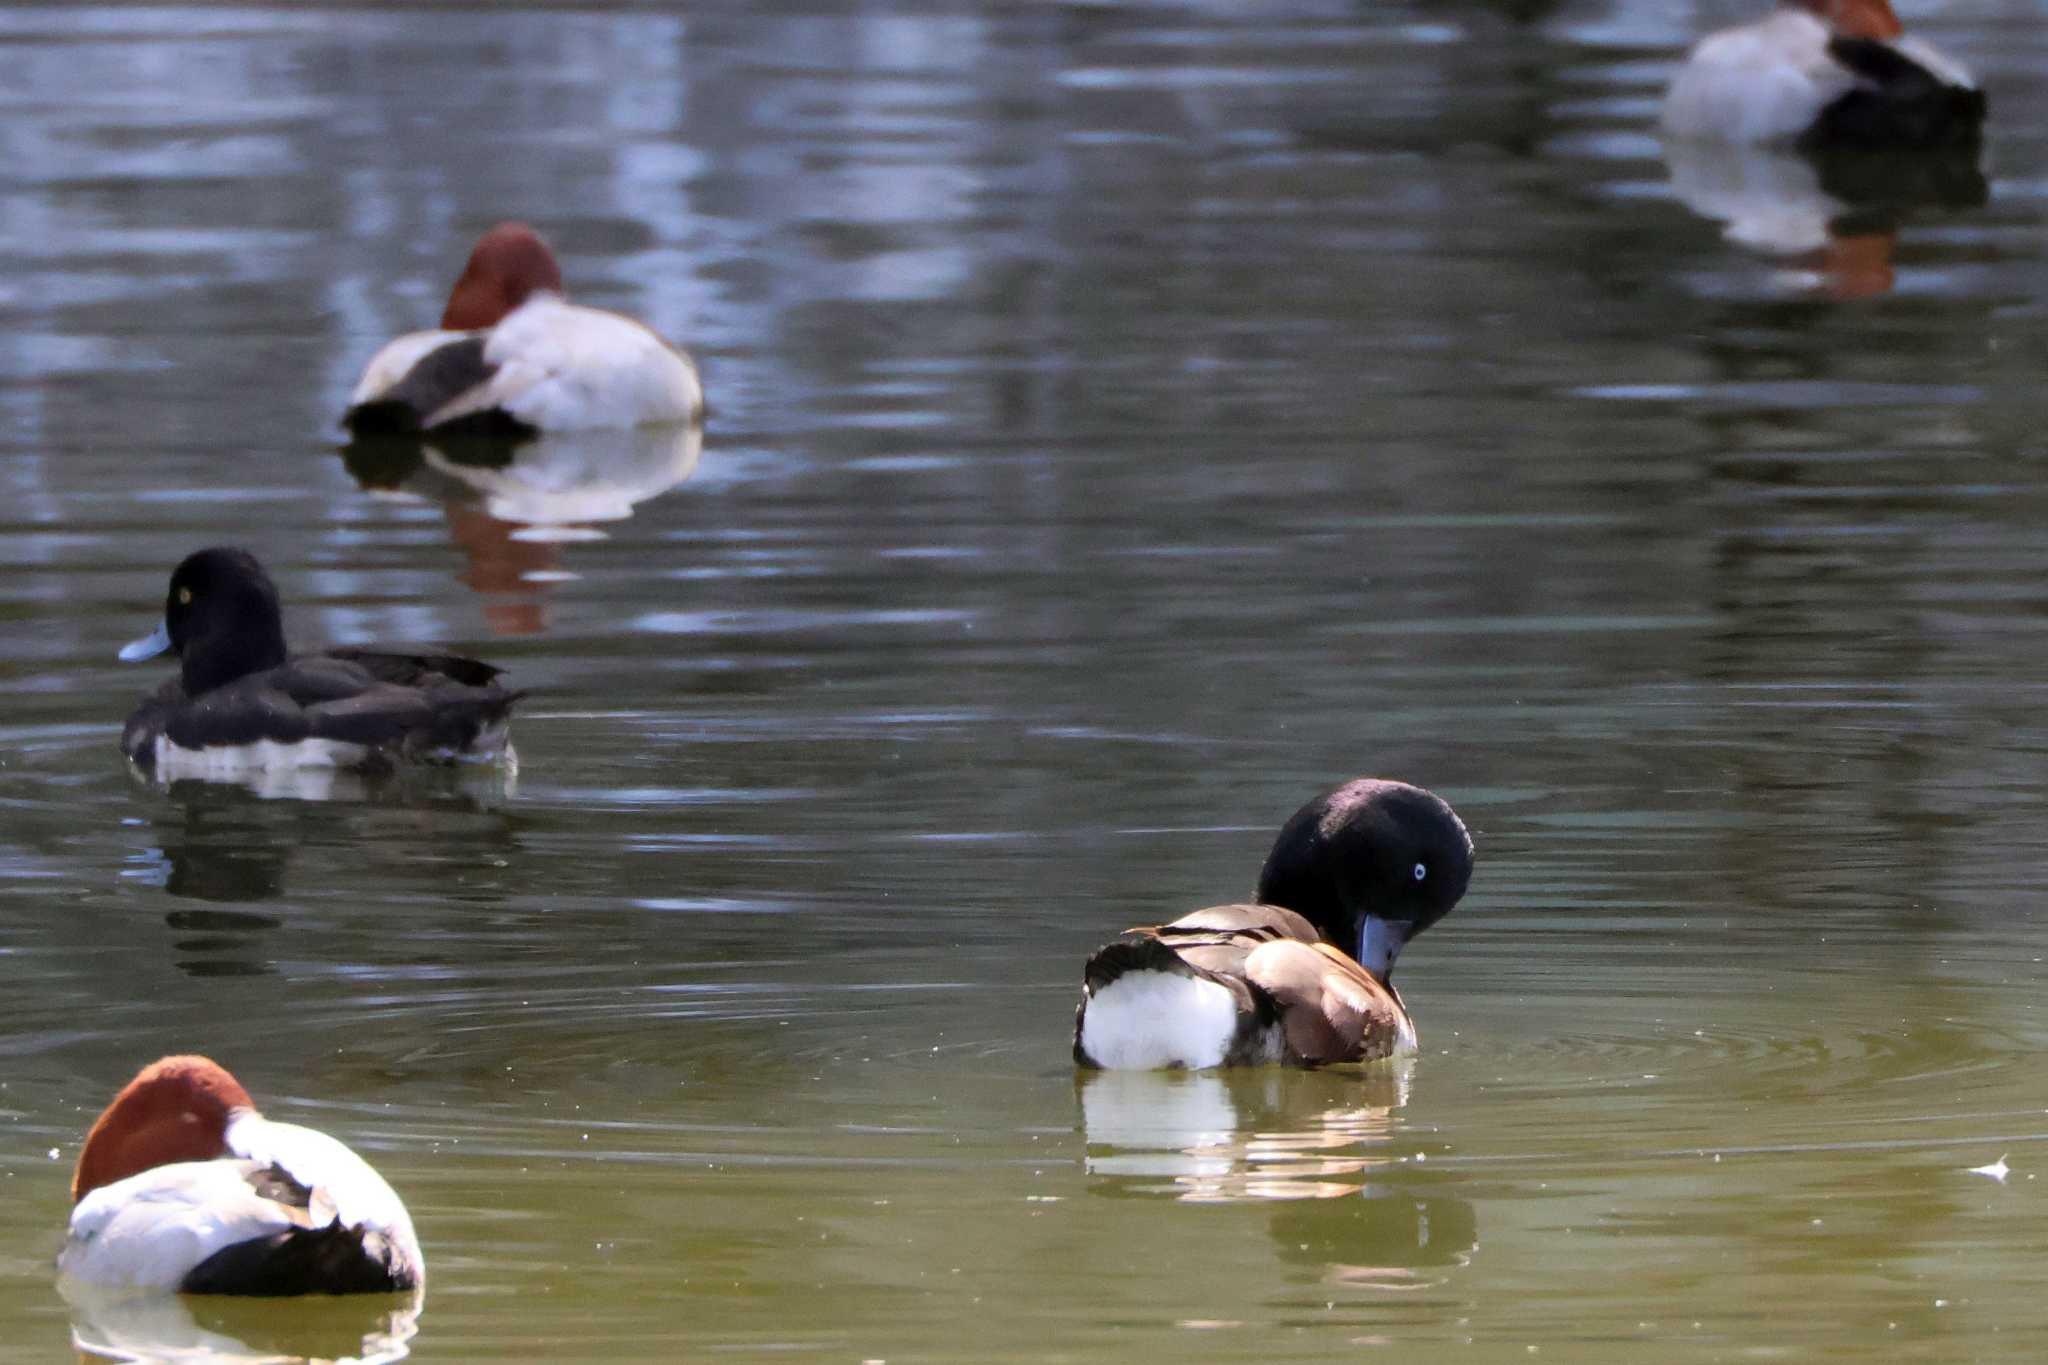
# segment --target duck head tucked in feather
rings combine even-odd
[[[450,295],[440,326],[447,331],[470,331],[493,327],[538,292],[564,293],[560,267],[544,239],[528,224],[510,221],[497,224],[479,239]]]
[[[1385,983],[1404,944],[1448,913],[1467,889],[1473,866],[1473,844],[1465,826],[1447,802],[1425,789],[1394,781],[1360,778],[1305,804],[1283,827],[1261,873],[1256,899],[1302,914],[1328,942],[1339,946]]]
[[[74,1176],[74,1205],[57,1269],[68,1282],[138,1291],[274,1296],[389,1292],[417,1288],[425,1271],[409,1215],[389,1184],[343,1143],[317,1130],[265,1119],[235,1077],[205,1056],[166,1056],[145,1067],[119,1092],[88,1133]]]
[[[253,1099],[230,1073],[206,1057],[190,1055],[167,1056],[145,1067],[122,1089],[94,1123],[80,1153],[72,1185],[74,1203],[98,1188],[160,1166],[177,1162],[210,1160],[229,1154],[225,1133],[235,1114],[254,1111]]]
[[[226,682],[285,663],[287,655],[278,593],[267,573],[249,552],[229,547],[214,547],[194,552],[178,565],[170,580],[163,622],[153,634],[133,642],[120,651],[120,659],[134,663],[170,650],[180,658],[184,691],[195,697]]]

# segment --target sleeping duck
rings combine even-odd
[[[408,1212],[387,1183],[351,1149],[323,1132],[262,1118],[244,1087],[220,1065],[200,1056],[166,1056],[142,1069],[117,1095],[90,1130],[75,1167],[69,1233],[57,1265],[70,1280],[108,1287],[210,1294],[270,1295],[384,1293],[418,1288],[424,1278],[423,1262]]]
[[[180,660],[180,672],[139,704],[125,725],[120,745],[127,758],[164,780],[186,777],[229,777],[273,768],[328,767],[383,771],[402,761],[446,762],[506,757],[509,713],[520,694],[496,683],[500,669],[460,656],[343,647],[288,658],[276,588],[254,557],[238,548],[214,547],[188,555],[171,576],[162,625],[119,651],[123,661],[135,662],[172,650]]]
[[[373,356],[353,392],[342,423],[355,437],[420,434],[517,439],[543,432],[612,429],[703,420],[703,395],[695,364],[644,325],[622,315],[567,302],[557,261],[545,241],[527,224],[507,221],[492,228],[478,241],[450,295],[438,329],[400,335]]]
[[[1261,872],[1254,902],[1202,909],[1165,925],[1131,929],[1088,959],[1074,1037],[1074,1059],[1084,1067],[1113,1069],[1198,1068],[1280,1062],[1306,1066],[1377,1059],[1415,1048],[1415,1027],[1389,977],[1403,945],[1453,909],[1467,887],[1473,864],[1473,842],[1451,806],[1427,790],[1397,782],[1361,777],[1309,802],[1283,826]]]
[[[1674,78],[1662,111],[1663,128],[1671,136],[1745,144],[1795,143],[1811,148],[1855,146],[1877,148],[1973,145],[1980,135],[1986,99],[1966,70],[1921,40],[1906,35],[1888,0],[1790,0],[1764,20],[1714,33],[1698,43]]]

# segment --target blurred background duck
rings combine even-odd
[[[1791,0],[1765,19],[1713,33],[1696,44],[1671,84],[1663,109],[1662,126],[1670,136],[1748,144],[1797,143],[1802,146],[1923,147],[1976,144],[1987,102],[1968,71],[1921,40],[1907,35],[1887,0]]]
[[[579,431],[703,420],[703,394],[695,365],[687,354],[671,346],[642,323],[619,314],[569,303],[558,263],[546,242],[525,223],[504,221],[480,238],[450,295],[438,329],[402,335],[374,355],[353,392],[342,424],[356,437],[433,432],[516,439],[542,432]]]

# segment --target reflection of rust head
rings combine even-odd
[[[469,566],[461,581],[481,594],[502,594],[514,600],[485,602],[484,616],[496,636],[522,636],[544,634],[548,624],[543,589],[526,577],[532,572],[559,568],[561,547],[552,542],[514,539],[517,524],[502,521],[473,506],[450,502],[444,506],[452,540],[465,551]]]
[[[479,239],[451,293],[440,326],[449,330],[473,330],[493,327],[537,291],[563,292],[560,268],[545,241],[528,224],[507,221],[492,228]]]
[[[1823,288],[1828,297],[1841,300],[1870,298],[1888,293],[1894,283],[1893,251],[1895,236],[1890,231],[1831,238],[1829,244],[1814,254],[1813,267],[1824,279]]]

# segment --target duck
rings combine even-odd
[[[463,656],[344,647],[288,657],[277,590],[256,557],[242,549],[218,545],[189,554],[171,574],[163,619],[154,632],[123,647],[118,657],[132,663],[174,651],[181,670],[140,702],[125,724],[120,745],[128,760],[161,779],[231,777],[272,769],[335,768],[385,773],[405,761],[448,763],[467,759],[510,762],[509,713],[522,694],[496,682],[501,669]]]
[[[1796,144],[1804,148],[1891,148],[1975,145],[1981,134],[1987,99],[1965,68],[1916,37],[1908,36],[1888,0],[1790,0],[1765,19],[1710,34],[1695,46],[1671,83],[1662,111],[1662,126],[1669,136],[1748,144]]]
[[[1415,1051],[1418,1033],[1390,974],[1403,947],[1453,909],[1467,888],[1473,867],[1474,843],[1449,803],[1423,787],[1362,776],[1309,801],[1283,825],[1264,864],[1252,902],[1208,907],[1162,925],[1133,928],[1093,954],[1086,963],[1074,1034],[1073,1059],[1084,1069],[1120,1070],[1189,1069],[1278,1063],[1306,1067],[1377,1060]]]
[[[449,296],[438,329],[402,335],[384,345],[372,358],[353,391],[341,424],[355,437],[431,435],[517,441],[545,432],[623,429],[662,423],[701,423],[705,402],[694,360],[633,318],[568,302],[558,263],[546,241],[528,223],[509,221],[494,225],[477,241]]]
[[[138,1291],[265,1296],[402,1292],[423,1286],[425,1267],[409,1214],[391,1187],[357,1154],[325,1132],[263,1118],[243,1085],[222,1066],[202,1055],[172,1055],[143,1066],[91,1126],[74,1170],[69,1231],[57,1263],[67,1281]]]

